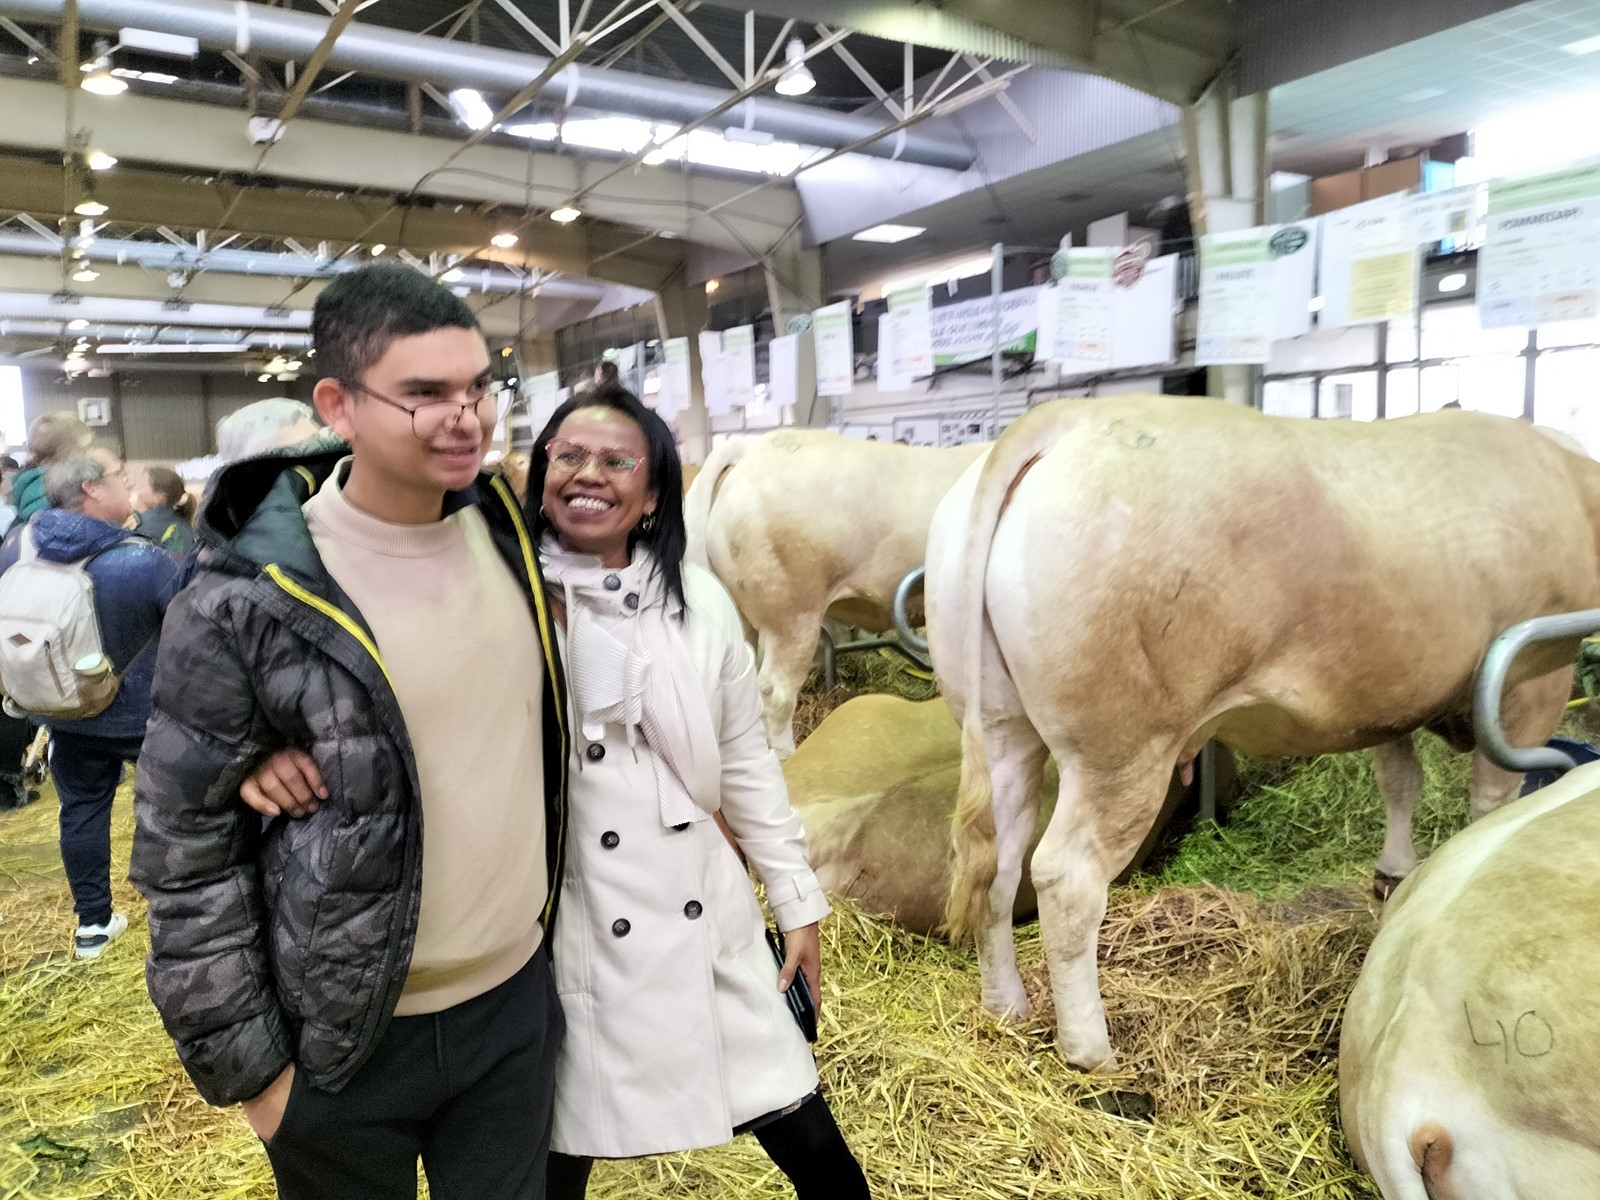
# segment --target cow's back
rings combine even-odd
[[[1600,880],[1594,869],[1594,847],[1600,844],[1600,764],[1573,772],[1561,781],[1478,822],[1442,847],[1395,893],[1347,1007],[1341,1043],[1340,1092],[1345,1131],[1358,1162],[1372,1172],[1390,1199],[1407,1196],[1426,1172],[1434,1195],[1472,1199],[1600,1195],[1600,1006]]]
[[[1571,453],[1519,422],[1459,412],[1370,424],[1272,418],[1209,400],[1128,397],[1067,403],[1047,453],[1020,479],[990,544],[985,593],[1004,656],[1023,693],[1077,697],[1078,739],[1100,741],[1134,709],[1149,715],[1175,737],[1218,735],[1248,753],[1312,753],[1375,744],[1466,704],[1476,664],[1496,632],[1531,615],[1600,605],[1600,465]],[[1553,668],[1568,647],[1519,665],[1519,679]],[[1051,653],[1040,653],[1037,634],[1045,629]],[[1101,703],[1110,687],[1123,703]]]
[[[764,616],[781,617],[818,603],[844,622],[882,630],[892,625],[889,604],[903,575],[922,564],[929,522],[941,497],[982,447],[935,449],[857,440],[820,430],[782,430],[749,440],[742,456],[718,481],[706,526],[706,543],[710,565],[729,589],[741,611],[759,627]]]

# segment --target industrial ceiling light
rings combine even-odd
[[[88,198],[78,203],[73,210],[76,214],[89,217],[98,217],[108,212],[108,207],[92,198]]]
[[[99,278],[99,273],[93,269],[91,264],[86,263],[71,276],[73,280],[79,282],[91,282]]]
[[[257,379],[258,383],[270,383],[273,379],[272,375],[263,373],[263,374],[258,375]]]
[[[80,66],[83,76],[80,85],[83,90],[102,96],[115,96],[126,92],[129,86],[126,80],[112,74],[110,61],[111,49],[109,42],[100,40],[95,43],[94,58]]]
[[[469,128],[475,131],[480,131],[489,127],[493,120],[493,112],[480,92],[473,89],[457,89],[450,92],[448,97],[452,110],[458,119]]]
[[[550,216],[553,221],[563,224],[571,223],[579,218],[582,214],[578,208],[570,206],[563,206],[551,212]]]
[[[89,325],[89,320],[82,318],[76,318],[69,322],[66,327],[70,331],[77,331],[87,329]]]
[[[450,268],[438,277],[441,282],[448,284],[458,282],[464,278],[464,274],[462,270],[458,268]]]
[[[889,244],[895,243],[919,236],[927,231],[924,227],[884,223],[863,230],[853,235],[853,240]]]
[[[516,232],[509,230],[504,230],[494,234],[491,239],[491,245],[503,249],[509,249],[515,246],[519,240]]]
[[[791,38],[786,45],[786,58],[789,65],[775,84],[775,91],[782,96],[799,96],[811,92],[816,86],[816,80],[804,62],[804,48],[800,38]]]
[[[377,243],[370,247],[369,253],[373,257],[381,256],[387,248],[385,244],[381,243]]]
[[[114,156],[101,150],[93,149],[88,152],[84,162],[91,171],[101,171],[108,170],[116,165],[119,160]]]

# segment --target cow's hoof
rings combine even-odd
[[[1374,878],[1373,890],[1376,898],[1381,902],[1386,902],[1403,881],[1403,877],[1397,877],[1381,871],[1376,871]]]
[[[1032,1006],[1020,985],[1013,994],[986,994],[983,998],[983,1005],[986,1011],[1003,1021],[1010,1022],[1023,1022],[1029,1020],[1033,1014]]]

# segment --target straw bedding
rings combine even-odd
[[[824,1010],[817,1057],[841,1127],[863,1161],[878,1197],[1376,1197],[1350,1165],[1337,1124],[1335,1056],[1340,1011],[1375,925],[1366,885],[1381,830],[1369,768],[1355,756],[1286,768],[1253,765],[1245,777],[1250,790],[1229,828],[1191,833],[1153,873],[1114,893],[1102,937],[1102,982],[1122,1071],[1093,1079],[1070,1071],[1053,1052],[1050,1002],[1037,927],[1019,930],[1019,959],[1039,1016],[1023,1026],[1004,1028],[980,1012],[974,960],[850,908],[825,923]],[[266,1160],[238,1112],[212,1110],[194,1097],[143,991],[142,962],[148,943],[142,904],[124,881],[116,889],[133,922],[131,933],[90,964],[70,960],[71,909],[55,848],[54,794],[0,819],[0,1197],[76,1200],[91,1197],[266,1197],[272,1194]],[[726,1148],[597,1167],[590,1194],[602,1200],[716,1196],[778,1199],[792,1194],[751,1138]],[[1432,843],[1461,819],[1463,764],[1430,747],[1422,840]],[[132,823],[126,793],[116,808],[114,878],[124,879]]]

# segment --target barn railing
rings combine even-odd
[[[1512,747],[1501,724],[1501,705],[1507,677],[1513,662],[1523,650],[1532,645],[1585,638],[1600,633],[1600,608],[1539,618],[1523,622],[1503,632],[1490,647],[1480,669],[1474,693],[1473,717],[1477,745],[1489,760],[1503,769],[1518,773],[1546,770],[1564,772],[1578,765],[1569,755],[1553,747]]]

